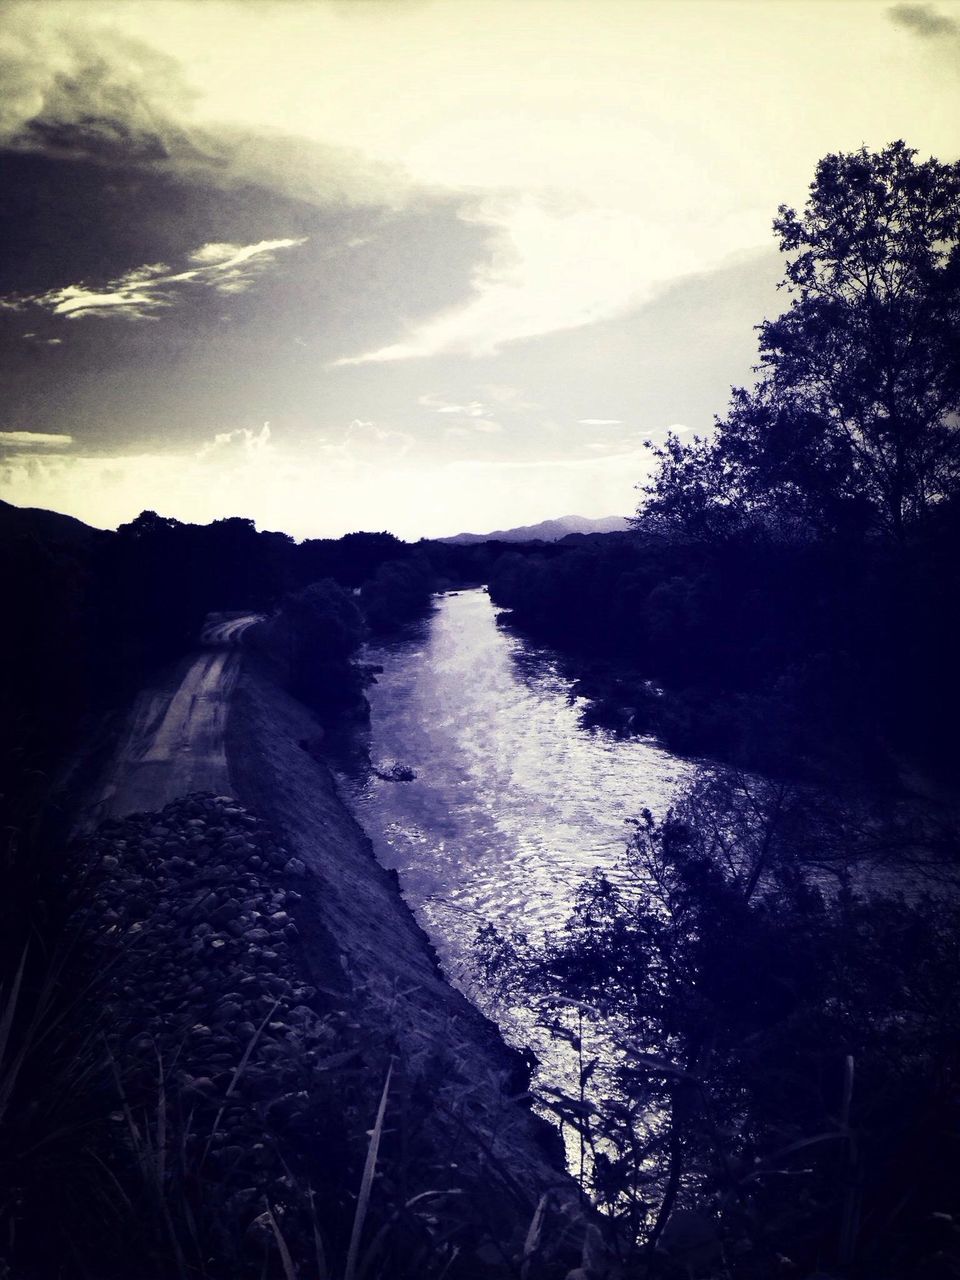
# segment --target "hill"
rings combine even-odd
[[[73,517],[45,509],[20,507],[0,500],[0,536],[7,538],[29,535],[37,537],[42,541],[59,544],[90,545],[97,539],[107,536],[103,530],[92,527]]]
[[[524,542],[537,541],[557,541],[571,534],[622,532],[629,528],[629,522],[625,517],[617,516],[590,518],[574,515],[570,515],[543,521],[536,524],[482,534],[465,532],[435,540],[441,542],[459,544],[470,544],[491,541]]]

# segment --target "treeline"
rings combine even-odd
[[[626,731],[655,734],[673,749],[773,771],[850,774],[872,781],[888,781],[904,759],[939,773],[950,769],[954,728],[960,708],[960,679],[952,642],[960,622],[960,504],[949,504],[907,545],[841,540],[780,540],[745,531],[719,541],[658,532],[611,535],[551,556],[511,553],[499,558],[489,579],[492,599],[511,610],[511,621],[567,654],[581,691],[593,699],[588,715],[596,722]]]
[[[920,160],[899,141],[880,151],[828,156],[820,162],[803,211],[781,207],[774,226],[784,258],[785,312],[759,325],[760,362],[754,387],[735,389],[711,436],[684,441],[674,434],[652,449],[653,469],[635,519],[636,535],[541,562],[504,558],[492,574],[491,593],[520,623],[572,653],[612,663],[613,672],[588,672],[583,691],[597,695],[597,715],[621,727],[656,732],[674,747],[762,768],[853,773],[886,784],[907,764],[951,775],[960,687],[953,658],[960,540],[960,165]]]
[[[0,638],[8,713],[3,722],[16,733],[27,715],[35,731],[46,719],[62,725],[65,712],[89,705],[101,692],[110,695],[134,690],[156,664],[176,657],[196,644],[206,613],[218,610],[274,612],[286,598],[325,578],[350,595],[357,590],[365,628],[390,630],[425,610],[436,582],[433,567],[418,550],[387,533],[354,533],[338,540],[309,540],[298,545],[287,534],[257,531],[252,521],[235,517],[197,526],[146,512],[114,533],[94,530],[66,517],[3,506],[0,516],[4,553],[0,582],[9,622]]]

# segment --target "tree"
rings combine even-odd
[[[362,587],[360,593],[360,602],[366,622],[374,633],[387,633],[428,612],[435,586],[435,580],[430,564],[423,555],[415,555],[406,560],[386,560]]]
[[[960,163],[917,162],[915,152],[899,140],[880,151],[830,155],[819,162],[803,214],[783,205],[772,226],[788,259],[782,286],[792,299],[786,312],[760,325],[760,377],[753,390],[735,389],[730,409],[711,439],[684,445],[673,435],[655,452],[661,467],[649,486],[641,517],[668,517],[698,535],[747,523],[800,524],[818,531],[876,531],[900,540],[940,502],[958,493],[960,478]]]
[[[362,695],[363,678],[352,661],[362,642],[365,630],[363,617],[352,595],[332,579],[325,579],[284,597],[278,614],[267,627],[266,647],[286,661],[293,692],[321,714],[334,715],[351,709],[361,713],[365,705]]]

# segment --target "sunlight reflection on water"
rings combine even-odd
[[[387,781],[372,775],[342,778],[344,795],[372,840],[380,862],[398,871],[404,896],[431,939],[449,978],[501,1025],[510,1039],[532,1046],[543,1061],[542,1077],[569,1076],[568,1054],[558,1054],[530,1011],[498,1005],[473,964],[472,945],[479,927],[488,922],[504,933],[522,931],[533,939],[564,925],[579,885],[598,866],[617,878],[630,831],[625,822],[647,808],[661,816],[679,783],[690,777],[693,767],[650,742],[580,726],[581,706],[550,656],[497,625],[497,611],[482,588],[439,597],[435,614],[409,637],[369,646],[364,659],[384,667],[368,694],[371,705],[371,756],[375,763],[401,762],[417,772],[414,782]]]

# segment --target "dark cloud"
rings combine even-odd
[[[14,6],[0,15],[4,95],[0,107],[0,430],[71,433],[84,448],[172,445],[265,418],[283,419],[287,433],[304,433],[345,413],[324,369],[338,355],[385,345],[404,326],[469,297],[475,264],[490,256],[490,229],[461,218],[459,198],[413,187],[401,175],[346,151],[271,132],[197,129],[190,120],[191,93],[174,61],[135,41],[63,27],[34,31],[28,10]],[[239,262],[217,249],[262,249]]]
[[[0,106],[0,146],[9,151],[151,171],[221,186],[258,185],[290,197],[319,204],[398,205],[417,196],[400,171],[368,160],[350,149],[308,142],[276,131],[253,132],[236,128],[201,128],[191,121],[190,109],[196,97],[175,59],[109,29],[94,31],[65,24],[38,31],[28,12],[16,5],[0,16],[0,82],[5,88]]]
[[[891,21],[913,32],[923,38],[932,39],[957,39],[960,35],[960,24],[956,20],[938,13],[930,5],[912,4],[898,4],[888,11]]]
[[[97,40],[90,33],[68,28],[39,34],[29,22],[29,16],[14,7],[3,23],[5,41],[0,58],[0,75],[6,88],[0,113],[0,143],[14,150],[41,151],[65,157],[150,163],[194,156],[197,151],[186,130],[172,122],[171,109],[188,108],[193,97],[174,60],[140,43],[110,33]]]
[[[71,236],[70,251],[50,255],[49,239],[74,205],[38,209],[38,225],[21,226],[22,241],[31,242],[30,276],[53,295],[81,281],[90,293],[138,293],[132,268],[163,262],[172,271],[146,279],[145,296],[165,302],[134,324],[118,310],[92,305],[83,315],[58,313],[35,302],[0,309],[0,428],[71,432],[89,446],[129,445],[141,438],[172,443],[270,417],[303,434],[319,422],[350,420],[357,411],[338,397],[342,380],[325,372],[328,363],[346,352],[386,344],[401,325],[463,301],[471,289],[472,264],[486,255],[485,230],[460,220],[455,205],[426,202],[405,210],[324,210],[266,200],[269,217],[247,191],[231,202],[195,184],[177,186],[150,180],[128,204],[112,205],[101,188],[86,188],[87,207],[108,208],[110,224],[123,224],[126,233],[118,246],[109,242],[101,222]],[[206,282],[168,280],[201,245],[222,239],[246,246],[279,236],[305,242],[277,251],[243,292],[223,291],[230,278],[212,270]],[[131,192],[130,176],[117,174],[123,196]],[[70,174],[57,174],[56,187],[68,186]],[[8,187],[0,173],[0,209]],[[26,272],[11,270],[23,288]],[[141,207],[145,216],[141,226],[133,219]]]

